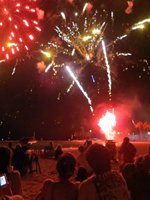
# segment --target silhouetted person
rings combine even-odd
[[[134,182],[132,187],[131,194],[132,200],[150,200],[150,172],[149,174],[150,166],[150,157],[149,155],[145,155],[147,156],[139,157],[136,161],[136,172],[134,178],[133,177]]]
[[[111,163],[110,156],[109,152],[107,148],[100,144],[95,143],[88,148],[86,156],[88,162],[95,174],[93,176],[82,182],[79,191],[79,196],[78,200],[124,200],[128,200],[130,199],[126,183],[122,176],[116,171],[112,171],[111,168]]]
[[[28,148],[28,146],[26,145],[21,146],[19,143],[16,147],[15,151],[14,149],[14,154],[12,159],[12,163],[14,167],[14,169],[18,170],[22,176],[26,175],[28,171],[29,167],[29,156],[27,152]]]
[[[121,145],[119,152],[119,157],[122,157],[123,163],[123,164],[128,163],[133,163],[134,161],[135,156],[136,154],[136,150],[135,146],[131,143],[130,142],[129,138],[127,137],[125,137],[122,144]]]
[[[45,146],[44,151],[44,156],[47,158],[54,158],[54,148],[53,141],[52,143],[50,140],[49,145]]]
[[[3,192],[3,195],[11,195],[9,196],[16,195],[22,195],[21,179],[20,175],[18,171],[14,171],[12,166],[11,165],[11,152],[9,148],[5,147],[0,147],[0,176],[4,175],[5,177],[6,175],[7,182],[8,182],[4,188],[0,187],[0,197]]]
[[[110,158],[114,163],[118,163],[118,161],[116,159],[116,155],[117,151],[115,142],[111,140],[107,140],[105,145],[108,149],[110,154]]]
[[[74,173],[76,164],[76,161],[73,155],[69,153],[67,153],[60,156],[57,162],[56,168],[59,176],[59,180],[58,182],[54,182],[51,180],[50,179],[45,181],[42,189],[40,193],[37,197],[36,199],[39,200],[75,200],[77,199],[78,191],[77,186],[69,180]]]
[[[126,163],[123,167],[121,173],[122,171],[122,174],[126,181],[129,191],[131,192],[135,183],[135,176],[137,169],[136,171],[136,167],[134,163]]]

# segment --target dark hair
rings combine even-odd
[[[82,145],[78,147],[79,152],[84,152],[84,146]]]
[[[122,173],[122,174],[124,177],[126,179],[132,176],[136,171],[136,167],[134,163],[127,163],[123,166]]]
[[[98,174],[109,171],[111,169],[110,156],[109,152],[107,148],[100,144],[94,143],[96,144],[92,144],[87,150],[86,154],[86,158],[89,164],[95,173]]]
[[[59,158],[57,162],[56,168],[58,172],[61,179],[66,179],[70,178],[73,174],[75,169],[76,161],[76,160],[73,155],[69,153],[64,153],[66,154],[62,154]]]
[[[131,140],[127,137],[125,137],[123,140],[123,142],[127,143]]]
[[[5,147],[0,147],[0,172],[1,174],[6,173],[7,173],[7,168],[10,164],[11,160],[11,152],[9,148]]]
[[[80,166],[82,167],[79,167],[76,178],[76,181],[80,181],[81,182],[88,178],[88,173],[86,169],[87,168]]]

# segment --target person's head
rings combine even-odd
[[[126,180],[127,179],[132,178],[132,177],[136,171],[136,167],[134,163],[127,163],[123,166],[122,173],[122,174]]]
[[[80,153],[84,152],[84,146],[82,145],[78,147],[78,149]]]
[[[0,147],[0,174],[7,173],[7,170],[11,162],[11,152],[9,148],[5,147]]]
[[[69,153],[64,153],[66,154],[62,154],[59,158],[57,162],[56,168],[59,174],[60,179],[69,179],[74,173],[75,168],[76,164],[76,160],[73,155]]]
[[[143,169],[142,168],[142,166],[143,156],[138,156],[135,161],[136,168],[139,170]]]
[[[142,169],[145,171],[149,172],[150,168],[150,156],[148,155],[144,155],[142,161]]]
[[[84,167],[79,167],[77,174],[76,181],[80,181],[81,182],[88,178],[88,174],[86,168]]]
[[[62,146],[60,145],[59,145],[55,148],[58,150],[62,150]]]
[[[130,142],[130,139],[127,137],[126,136],[123,140],[123,142],[127,144],[128,143]]]
[[[12,142],[9,142],[8,145],[9,148],[12,148]]]
[[[92,144],[87,150],[86,154],[86,158],[89,164],[95,173],[98,174],[106,172],[111,170],[111,163],[110,156],[109,152],[107,148],[100,144],[94,143],[96,144]]]

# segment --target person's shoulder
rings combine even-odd
[[[113,170],[112,172],[111,170],[111,176],[112,180],[116,182],[117,183],[118,182],[119,183],[123,183],[124,185],[125,181],[121,173],[117,171]]]
[[[133,143],[129,143],[129,145],[135,148],[135,145]]]
[[[93,185],[94,179],[95,181],[95,176],[92,176],[90,177],[85,180],[80,184],[80,188],[83,187],[87,187],[91,185]]]
[[[111,170],[110,172],[112,176],[117,177],[121,177],[122,179],[122,175],[119,171],[115,170]]]
[[[52,182],[54,181],[50,179],[46,179],[43,183],[43,189],[45,190],[49,190],[51,187],[52,189],[52,187],[55,182]]]
[[[11,177],[20,177],[20,172],[18,170],[14,170],[10,172],[9,175]]]
[[[44,181],[44,185],[50,185],[54,184],[54,181],[51,179],[47,179]]]

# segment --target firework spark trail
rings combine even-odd
[[[108,80],[109,90],[109,96],[111,101],[111,99],[112,93],[111,95],[112,86],[111,75],[110,66],[108,60],[106,49],[105,43],[103,39],[102,42],[102,47],[104,55],[106,67],[107,69]]]
[[[4,60],[0,60],[0,63],[2,63],[6,61],[7,60],[2,59]]]
[[[68,72],[75,82],[81,91],[88,101],[88,103],[90,107],[91,112],[95,111],[93,109],[91,100],[88,95],[84,90],[80,83],[77,79],[72,71],[69,66],[66,66],[66,68]]]
[[[53,63],[51,63],[46,67],[45,72],[46,74],[53,65]]]
[[[55,30],[57,33],[59,38],[67,44],[68,50],[67,54],[69,55],[69,54],[73,56],[75,53],[75,51],[79,54],[85,62],[88,62],[95,58],[96,55],[95,52],[97,48],[103,37],[106,26],[106,22],[104,21],[101,23],[97,23],[97,12],[95,12],[95,14],[89,19],[86,17],[82,20],[81,21],[80,17],[75,19],[75,21],[70,22],[69,20],[67,24],[66,25],[66,21],[64,24],[64,17],[62,17],[63,19],[63,23],[61,26],[61,27],[56,26]],[[79,26],[79,22],[80,24],[83,20],[83,23],[82,27]],[[62,14],[64,12],[61,12],[61,16]],[[79,58],[76,59],[79,60]]]
[[[16,67],[14,67],[12,73],[12,75],[14,75],[16,71]]]
[[[67,91],[68,94],[70,92],[75,83],[75,81],[72,81],[72,82],[68,88]]]
[[[144,28],[145,24],[146,23],[150,22],[150,19],[145,19],[139,22],[132,25],[121,35],[117,37],[113,38],[105,46],[105,42],[103,40],[104,36],[107,37],[107,35],[105,35],[105,31],[110,23],[111,21],[112,27],[114,20],[114,14],[112,10],[111,15],[108,19],[108,13],[104,12],[100,15],[96,10],[93,15],[87,12],[86,11],[88,3],[85,3],[80,15],[75,11],[73,18],[69,19],[64,12],[59,12],[62,19],[62,22],[60,26],[56,26],[55,30],[58,36],[56,42],[49,42],[45,49],[51,52],[51,58],[50,65],[48,65],[45,71],[46,73],[51,67],[56,74],[57,72],[57,68],[66,66],[67,63],[71,62],[77,66],[80,66],[81,68],[79,75],[79,77],[83,70],[89,63],[98,66],[106,66],[108,79],[108,86],[109,98],[111,101],[112,95],[112,88],[111,71],[110,67],[109,62],[114,61],[114,58],[123,57],[132,56],[132,54],[127,52],[119,52],[113,51],[115,46],[123,40],[126,40],[132,31]],[[73,81],[66,90],[68,94],[74,85]],[[61,55],[65,55],[65,61],[61,59]],[[46,57],[47,53],[41,50],[41,54],[42,52]],[[98,47],[102,41],[102,48]],[[102,65],[104,60],[106,64]],[[110,55],[109,60],[107,54]],[[93,83],[95,81],[92,76]],[[111,31],[113,32],[113,26]],[[53,60],[53,65],[51,64]],[[109,22],[108,20],[112,20]]]
[[[60,45],[56,43],[50,42],[48,44],[47,49],[51,50],[55,52],[54,54],[55,56],[53,60],[55,61],[56,58],[61,54],[72,56],[74,60],[73,62],[79,65],[83,65],[82,66],[83,69],[85,67],[87,63],[94,63],[99,66],[101,65],[101,61],[103,60],[101,56],[101,52],[98,47],[101,42],[103,39],[108,22],[106,21],[107,17],[106,15],[104,19],[103,17],[100,24],[97,19],[98,12],[97,11],[92,15],[86,16],[83,20],[79,17],[75,17],[74,21],[67,20],[67,18],[63,11],[59,14],[62,16],[63,22],[62,20],[62,24],[60,27],[56,26],[55,31],[57,32],[58,36],[66,45],[65,49]],[[140,22],[136,23],[130,27],[128,31],[124,34],[120,36],[119,36],[114,40],[113,40],[106,45],[106,48],[112,47],[122,40],[126,39],[133,30],[144,28],[144,24],[150,22],[150,19],[145,19]],[[125,56],[129,55],[128,53],[116,54],[118,53],[114,52],[114,57],[117,56]],[[111,13],[111,21],[115,20],[114,19],[114,15],[112,11]],[[59,61],[56,61],[54,65],[58,65],[61,67],[63,66],[57,63]],[[86,3],[84,6],[87,7]],[[82,24],[80,27],[81,20]]]
[[[83,15],[87,8],[88,4],[87,2],[86,2],[83,7],[82,14]]]
[[[132,56],[132,54],[130,53],[118,53],[117,51],[116,55],[119,56],[124,56],[124,57],[128,56]]]
[[[146,23],[150,23],[150,18],[146,18],[148,19],[145,19],[135,24],[136,25],[141,25]]]
[[[144,25],[142,24],[138,24],[134,25],[131,29],[132,30],[143,29],[144,27]]]
[[[66,17],[64,12],[59,13],[61,14],[61,17],[64,18],[62,19],[66,21]]]

